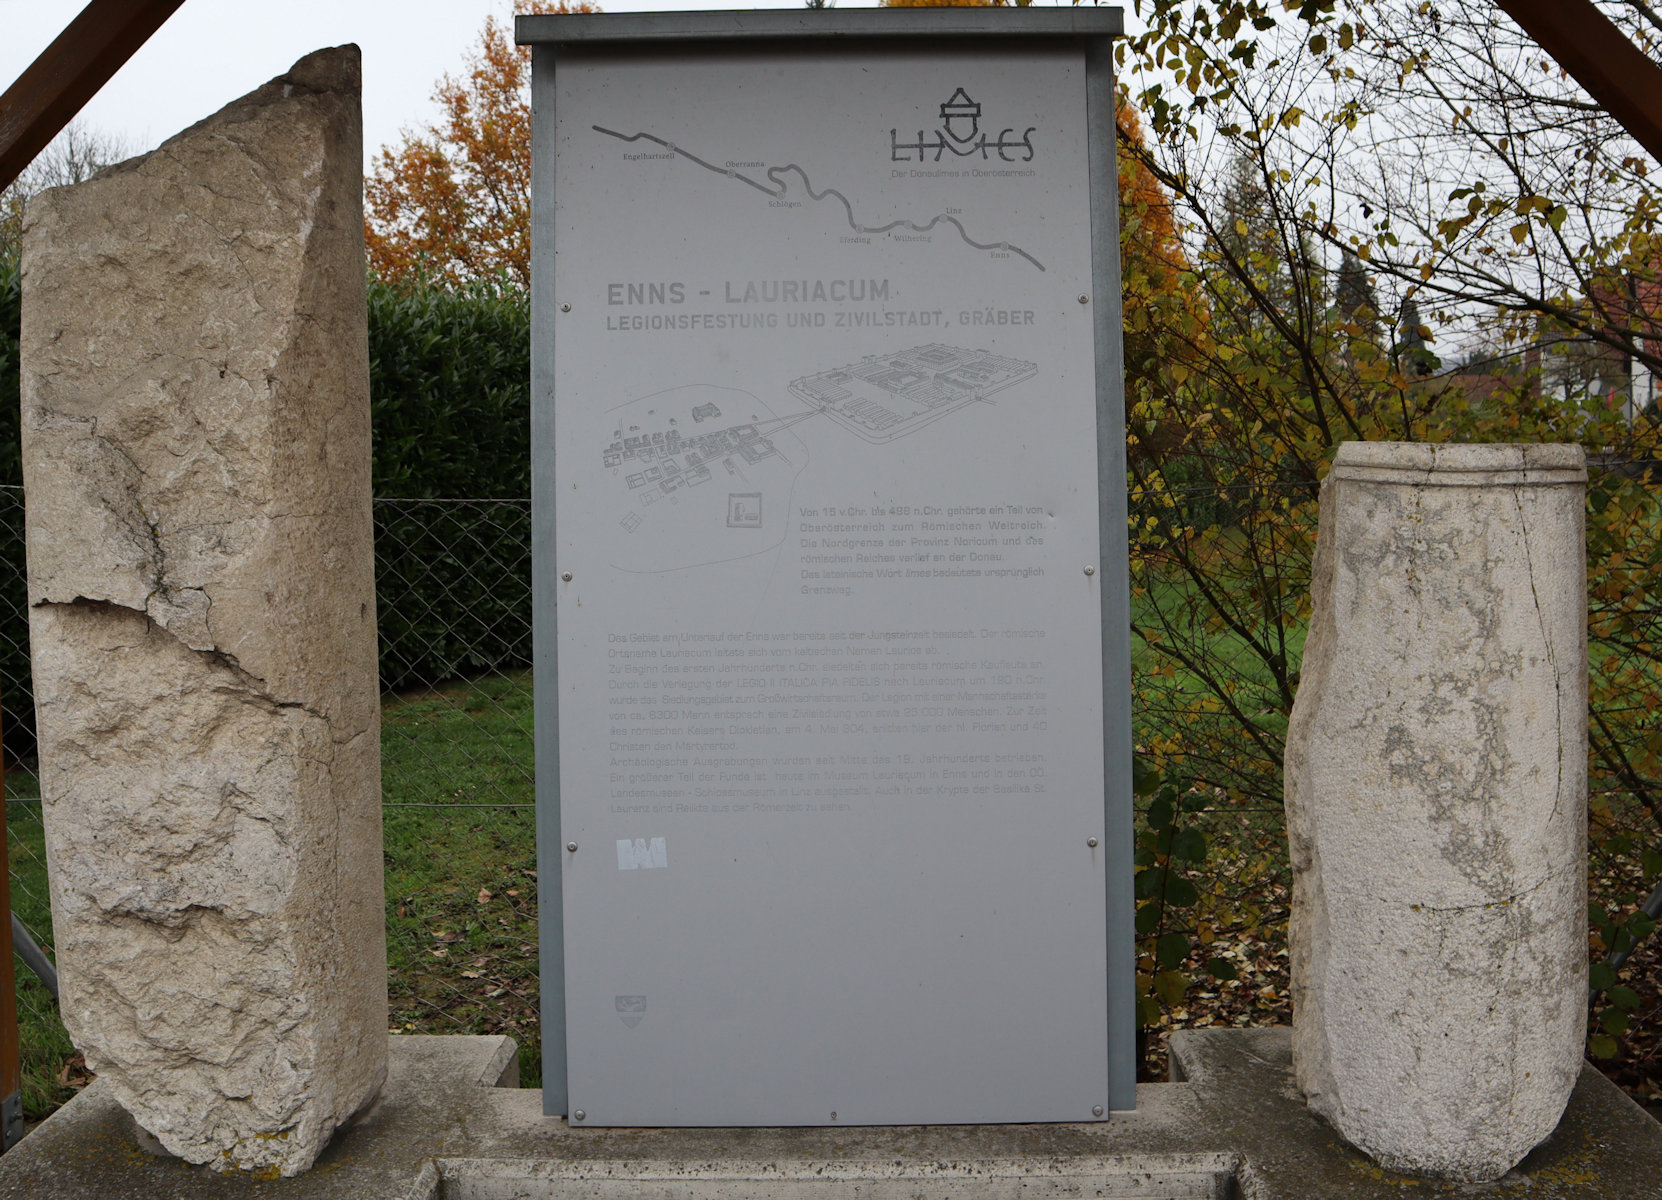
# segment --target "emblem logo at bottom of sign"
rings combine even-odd
[[[615,1007],[621,1021],[629,1028],[637,1027],[643,1019],[646,1011],[647,998],[642,995],[619,995],[614,998]]]

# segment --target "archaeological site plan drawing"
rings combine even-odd
[[[613,566],[630,572],[655,573],[751,556],[777,547],[785,536],[785,516],[798,477],[809,460],[809,449],[791,430],[813,413],[781,417],[750,392],[706,385],[687,385],[648,396],[614,408],[608,438],[598,456],[613,499],[620,507],[612,549]]]
[[[940,344],[928,344],[891,354],[869,356],[857,363],[793,380],[789,391],[865,441],[879,443],[899,439],[959,409],[1031,378],[1038,370],[1033,363],[977,350],[967,350]]]
[[[1037,364],[980,350],[931,343],[862,358],[859,362],[796,378],[788,384],[788,394],[807,407],[779,417],[752,393],[697,384],[673,389],[619,407],[614,427],[599,456],[625,509],[616,522],[626,536],[617,543],[618,567],[653,573],[749,556],[779,546],[797,477],[809,459],[808,437],[818,417],[869,445],[896,442],[955,412],[1035,377]]]

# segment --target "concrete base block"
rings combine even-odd
[[[1244,1200],[1399,1200],[1409,1197],[1472,1200],[1650,1200],[1662,1195],[1662,1126],[1591,1065],[1584,1063],[1558,1127],[1510,1172],[1492,1183],[1437,1182],[1380,1168],[1309,1111],[1293,1081],[1290,1028],[1182,1031],[1172,1037],[1172,1075],[1194,1089],[1206,1113],[1207,1136],[1238,1155],[1237,1194]]]
[[[1309,1113],[1292,1085],[1288,1029],[1190,1031],[1173,1037],[1174,1083],[1139,1085],[1139,1110],[1104,1123],[1072,1125],[794,1129],[570,1129],[563,1119],[541,1116],[539,1092],[515,1089],[513,1043],[506,1038],[392,1036],[388,1080],[377,1103],[334,1139],[309,1173],[289,1180],[227,1175],[142,1151],[133,1122],[100,1082],[94,1084],[0,1159],[0,1200],[220,1200],[617,1200],[674,1196],[688,1200],[912,1200],[916,1197],[1005,1200],[1091,1196],[1114,1200],[1396,1200],[1406,1195],[1494,1200],[1654,1200],[1662,1173],[1662,1127],[1592,1068],[1585,1067],[1558,1130],[1502,1181],[1484,1185],[1439,1184],[1382,1171]]]

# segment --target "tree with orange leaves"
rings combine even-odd
[[[402,147],[382,149],[365,186],[366,238],[370,267],[384,280],[401,283],[422,279],[454,285],[499,276],[522,288],[530,286],[530,236],[529,205],[530,154],[529,53],[511,43],[508,29],[489,17],[463,80],[445,76],[434,91],[444,119],[417,135],[406,134]],[[598,12],[598,6],[583,0],[516,0],[515,13]]]
[[[1137,434],[1127,447],[1131,459],[1169,454],[1189,433],[1182,423],[1156,418],[1172,366],[1193,357],[1193,343],[1173,331],[1190,325],[1203,330],[1207,325],[1207,302],[1197,283],[1177,230],[1171,199],[1144,163],[1147,146],[1141,118],[1122,92],[1116,96],[1116,121],[1122,278],[1123,341],[1128,413]]]
[[[501,276],[523,289],[529,286],[529,190],[530,168],[529,54],[510,43],[507,29],[489,17],[463,81],[446,76],[434,91],[445,119],[419,135],[407,135],[400,149],[383,148],[366,183],[366,236],[370,267],[383,279],[395,283],[424,279],[452,285]],[[1122,241],[1128,281],[1135,275],[1158,286],[1170,284],[1185,267],[1164,192],[1140,163],[1121,156]],[[598,12],[600,7],[585,0],[516,0],[515,12]],[[1120,139],[1142,143],[1141,123],[1122,95],[1115,106]],[[892,7],[994,6],[994,0],[884,0]],[[1128,315],[1139,299],[1127,294]]]

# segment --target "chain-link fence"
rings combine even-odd
[[[391,1028],[409,1032],[513,1034],[522,1046],[522,1081],[540,1081],[532,735],[530,511],[526,500],[383,500],[376,502],[377,598],[381,641],[383,790],[390,981]]]
[[[50,921],[39,786],[34,772],[35,746],[28,650],[27,592],[24,573],[24,507],[21,487],[0,486],[0,562],[10,568],[0,573],[0,704],[6,767],[7,846],[11,907],[27,932],[50,952]],[[23,1104],[26,1115],[36,1117],[62,1101],[84,1073],[78,1070],[72,1045],[58,1018],[56,1001],[46,985],[19,957],[14,960],[23,1080]]]
[[[521,499],[385,499],[375,501],[377,595],[383,699],[382,753],[391,1028],[413,1032],[507,1032],[525,1047],[523,1073],[534,1083],[538,1066],[529,501]],[[6,723],[8,861],[13,910],[50,955],[51,931],[32,714],[23,547],[22,488],[0,487],[0,560],[15,567],[0,577],[0,696]],[[26,1115],[37,1119],[68,1098],[89,1078],[62,1025],[51,993],[20,960],[16,961]]]
[[[378,609],[383,689],[383,788],[391,1028],[412,1032],[506,1032],[522,1042],[522,1079],[539,1081],[532,733],[530,517],[528,500],[387,499],[375,501]],[[1197,938],[1189,977],[1202,981],[1208,958],[1229,958],[1237,972],[1229,983],[1194,983],[1161,1013],[1160,1028],[1200,1023],[1259,1024],[1287,1019],[1285,924],[1289,879],[1279,798],[1280,747],[1302,650],[1303,596],[1316,511],[1311,488],[1255,485],[1132,488],[1135,714],[1139,752],[1163,764],[1196,801],[1183,818],[1206,836],[1210,852],[1186,872],[1197,894],[1181,918]],[[39,801],[33,777],[24,582],[16,569],[0,579],[0,687],[7,719],[9,849],[13,907],[42,944],[51,944]],[[1620,899],[1649,886],[1658,841],[1646,798],[1595,771],[1594,893]],[[36,1115],[61,1102],[84,1077],[45,988],[19,967],[27,1110]],[[1606,693],[1609,716],[1633,737],[1655,737],[1662,714],[1623,710],[1639,684]],[[21,489],[0,487],[0,552],[22,563]],[[1661,1055],[1662,992],[1639,989],[1658,1012],[1635,1017],[1654,1032],[1626,1043],[1635,1054]],[[1619,662],[1596,647],[1605,607],[1627,603],[1631,589],[1604,598],[1594,590],[1595,678]],[[1655,949],[1647,942],[1624,974],[1630,978],[1655,968]]]

